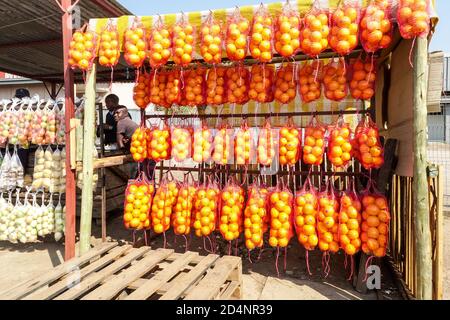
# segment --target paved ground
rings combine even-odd
[[[331,272],[328,278],[324,279],[321,275],[321,256],[318,251],[310,255],[310,263],[313,276],[307,275],[305,265],[304,250],[292,239],[293,245],[288,248],[287,269],[283,273],[283,256],[279,260],[280,277],[277,277],[275,266],[275,252],[269,248],[264,250],[259,261],[250,263],[246,251],[239,252],[243,260],[243,291],[245,299],[338,299],[343,300],[363,299],[368,300],[377,299],[377,295],[373,292],[364,295],[357,293],[346,279],[348,274],[344,267],[344,256],[339,254],[331,257]],[[64,247],[50,240],[44,243],[23,245],[0,242],[0,291],[30,277],[36,276],[47,271],[63,261]],[[109,219],[108,224],[108,233],[112,240],[119,240],[132,241],[132,234],[123,228],[120,212]],[[399,295],[387,271],[383,269],[382,288],[381,293],[384,299],[400,299]],[[178,252],[185,252],[185,242],[180,237],[175,245],[173,234],[167,234],[167,247],[173,248]],[[193,237],[190,246],[190,250],[197,251],[202,255],[206,255],[202,241]],[[163,247],[163,236],[151,240],[150,245],[155,248]],[[100,242],[100,233],[99,227],[93,226],[93,242]],[[226,254],[228,246],[224,243],[218,243],[222,254]],[[252,260],[257,259],[256,254]]]

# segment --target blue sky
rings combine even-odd
[[[211,9],[230,8],[239,5],[244,5],[259,4],[260,2],[267,3],[275,2],[276,0],[218,0],[205,1],[191,0],[143,0],[119,0],[119,2],[136,15],[149,15],[170,13],[196,11]],[[450,0],[436,0],[436,7],[440,20],[437,29],[430,47],[430,51],[435,51],[442,50],[449,54],[450,54]]]

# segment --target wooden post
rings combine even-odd
[[[75,170],[71,166],[71,160],[74,160],[71,156],[71,149],[75,147],[75,145],[71,143],[71,119],[74,118],[74,88],[73,71],[68,64],[69,54],[69,49],[72,32],[72,16],[66,11],[62,17],[64,68],[65,109],[65,124],[66,130],[65,134],[66,150],[66,193],[65,197],[66,201],[65,244],[65,260],[69,260],[75,256],[75,244],[76,222],[76,197]],[[71,6],[71,0],[62,0],[61,3],[62,7],[66,10]]]
[[[413,200],[413,206],[415,209],[415,239],[416,245],[415,264],[417,272],[417,298],[429,300],[432,299],[432,268],[431,239],[429,215],[428,187],[427,170],[427,82],[428,74],[427,70],[428,54],[428,41],[426,37],[424,38],[417,38],[414,49],[413,84],[413,114],[414,118],[413,139],[414,143],[413,148],[414,157]]]
[[[93,197],[93,159],[95,132],[95,118],[96,110],[95,106],[96,92],[96,64],[94,63],[91,70],[86,74],[86,86],[85,93],[86,99],[84,113],[83,138],[83,171],[82,169],[83,181],[81,211],[80,236],[80,256],[90,250],[91,227],[92,223]]]
[[[105,242],[106,240],[106,187],[105,168],[100,168],[101,191],[101,223],[102,241]],[[104,158],[104,142],[103,119],[103,107],[101,103],[98,106],[99,116],[100,138],[100,158]]]

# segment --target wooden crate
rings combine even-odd
[[[214,255],[200,256],[197,252],[176,253],[171,249],[159,249],[153,250],[149,247],[133,248],[129,245],[120,246],[114,242],[101,244],[80,257],[72,259],[58,266],[51,271],[27,281],[0,293],[0,300],[28,300],[32,299],[45,300],[49,299],[60,300],[80,299],[85,300],[115,300],[130,299],[135,300],[148,299],[171,300],[184,299],[188,300],[211,299],[240,299],[242,295],[242,262],[240,257]]]

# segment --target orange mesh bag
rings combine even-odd
[[[147,149],[148,130],[145,126],[145,124],[141,124],[141,126],[136,129],[131,138],[131,142],[130,151],[135,162],[143,162],[146,158],[147,160],[147,155],[148,147]]]
[[[381,144],[378,127],[372,120],[368,114],[362,118],[355,131],[355,143],[354,141],[355,156],[360,162],[363,167],[367,170],[372,169],[378,169],[383,165],[384,161],[384,152],[383,147]]]
[[[240,105],[247,103],[249,100],[248,92],[249,88],[249,84],[250,74],[248,70],[244,65],[241,64],[233,67],[227,68],[226,73],[226,85],[227,99],[229,103],[242,104]]]
[[[194,162],[200,163],[204,162],[208,162],[211,160],[213,145],[213,135],[212,130],[208,127],[206,122],[204,121],[201,126],[194,130],[193,149],[193,157]]]
[[[259,130],[257,150],[257,161],[260,165],[265,166],[271,166],[273,161],[275,157],[275,143],[273,135],[273,130],[270,123],[270,119],[266,119],[263,127]]]
[[[162,160],[167,160],[171,158],[171,145],[170,128],[165,120],[162,129],[159,129],[159,126],[153,126],[149,131],[147,135],[147,144],[148,150],[147,152],[148,158],[158,162]]]
[[[177,70],[167,70],[163,71],[153,70],[150,75],[150,102],[163,107],[170,108],[174,104],[179,104],[181,100],[181,91],[180,72]]]
[[[287,124],[280,129],[279,136],[279,161],[280,165],[284,165],[293,166],[297,163],[300,157],[301,147],[301,129],[295,127],[292,117],[289,117]]]
[[[177,182],[173,181],[173,177],[170,172],[170,177],[166,176],[162,179],[159,187],[156,191],[153,201],[151,209],[151,213],[152,225],[153,231],[158,234],[164,233],[170,228],[171,222],[172,210],[176,202],[179,187]]]
[[[350,81],[349,85],[351,94],[354,99],[366,100],[370,100],[374,96],[375,92],[375,88],[376,76],[377,68],[376,63],[373,58],[368,57],[365,59],[359,58],[350,61]]]
[[[174,25],[172,35],[173,53],[172,53],[175,64],[186,67],[191,62],[193,58],[194,48],[194,42],[195,38],[194,27],[190,24],[186,15],[182,14],[180,21]]]
[[[120,57],[119,33],[117,29],[117,26],[112,23],[112,20],[109,20],[107,25],[105,29],[101,32],[100,36],[98,58],[99,64],[102,66],[112,68],[116,66],[119,61]]]
[[[390,0],[372,0],[369,5],[363,10],[360,25],[360,41],[365,51],[369,53],[373,53],[381,49],[387,48],[392,43],[393,30],[393,26],[391,13],[392,9],[392,5]]]
[[[346,167],[351,159],[353,152],[352,153],[351,134],[351,129],[348,123],[345,123],[342,115],[336,121],[329,129],[330,133],[329,138],[327,155],[329,160],[335,168],[342,168]]]
[[[153,27],[150,32],[147,33],[148,53],[151,68],[158,68],[165,65],[168,61],[171,56],[172,43],[171,40],[172,40],[171,33],[169,27],[165,26],[161,16],[159,16],[157,21]]]
[[[300,48],[300,42],[299,38],[300,34],[300,17],[298,13],[294,9],[292,5],[287,1],[283,6],[281,13],[277,18],[275,22],[275,36],[274,43],[275,49],[277,53],[284,57],[293,57],[299,52]]]
[[[190,69],[184,72],[184,86],[182,90],[181,100],[180,105],[185,106],[200,106],[205,105],[205,83],[204,83],[206,71],[204,67],[198,66],[193,69]]]
[[[131,26],[125,31],[124,38],[124,43],[123,47],[124,53],[124,57],[128,65],[132,66],[134,68],[140,68],[143,64],[146,58],[147,46],[145,35],[145,30],[140,20],[136,17],[133,22]]]
[[[69,46],[69,58],[68,62],[72,69],[78,68],[83,71],[87,71],[91,69],[93,63],[96,57],[98,42],[95,32],[90,30],[86,30],[87,24],[80,29],[74,32],[72,39]]]
[[[320,98],[321,94],[321,78],[322,62],[319,60],[315,60],[313,61],[307,61],[303,63],[299,70],[298,75],[299,91],[301,98],[304,103],[309,103],[314,101]]]
[[[234,12],[228,19],[227,25],[226,40],[226,51],[228,59],[232,61],[242,61],[246,57],[248,48],[248,37],[250,29],[249,21],[242,16],[238,7],[237,6]]]
[[[273,48],[273,23],[272,18],[269,13],[266,7],[261,3],[260,7],[258,8],[253,17],[252,26],[250,36],[250,52],[253,58],[258,60],[261,62],[266,63],[271,61],[273,56],[272,52]]]
[[[236,161],[236,165],[246,165],[251,164],[253,160],[255,155],[254,144],[251,131],[248,125],[247,120],[244,120],[240,128],[237,130],[235,139],[234,148],[234,154]]]
[[[150,209],[152,205],[152,200],[154,192],[154,184],[146,179],[143,173],[141,173],[136,180],[129,180],[125,192],[124,214],[123,218],[124,226],[128,229],[139,230],[144,229],[148,229],[151,227],[150,214]]]
[[[133,99],[135,103],[139,108],[144,109],[147,107],[150,102],[151,98],[150,90],[151,76],[149,73],[145,72],[137,74],[137,80],[135,83],[133,90]]]
[[[386,254],[389,236],[389,227],[390,217],[389,206],[387,198],[375,188],[373,180],[369,180],[368,186],[362,194],[362,208],[363,206],[361,231],[362,251],[367,254],[379,258],[384,257]]]
[[[206,19],[202,24],[200,34],[201,37],[200,42],[200,52],[205,62],[212,64],[217,64],[221,62],[222,58],[222,51],[224,36],[222,29],[223,27],[219,21],[213,17],[213,13],[211,10]]]
[[[250,251],[256,248],[263,248],[263,237],[265,230],[265,224],[269,220],[268,207],[268,200],[269,194],[267,188],[254,183],[249,187],[247,203],[244,212],[244,227],[245,243],[248,250]]]
[[[216,133],[214,137],[213,146],[213,151],[212,158],[215,163],[219,165],[225,165],[233,163],[233,151],[232,147],[233,147],[232,141],[233,131],[228,123],[225,120],[221,125],[219,129]]]
[[[179,189],[177,199],[173,209],[171,221],[172,225],[175,235],[181,235],[185,237],[190,234],[192,222],[191,220],[197,184],[193,179],[192,174],[190,174],[193,180],[189,180],[189,175],[185,175],[183,183],[179,184]],[[187,243],[186,245],[186,251],[187,249]]]
[[[429,34],[430,30],[430,0],[399,0],[397,14],[397,23],[398,23],[401,36],[406,39],[411,39],[417,37],[425,37]]]
[[[213,106],[220,105],[227,103],[227,97],[225,88],[226,82],[226,73],[227,67],[215,67],[211,69],[207,69],[205,77],[206,79],[206,103]]]
[[[172,148],[171,152],[173,159],[177,162],[182,162],[186,160],[191,158],[192,154],[192,146],[193,148],[192,140],[193,130],[191,126],[178,125],[172,128],[171,134],[171,138]]]
[[[325,137],[326,127],[321,123],[317,120],[316,116],[313,116],[310,122],[306,128],[305,133],[303,152],[303,163],[310,165],[318,165],[322,164],[325,147]]]
[[[330,19],[331,28],[329,36],[329,43],[331,48],[337,53],[343,56],[347,55],[357,47],[358,43],[358,38],[360,15],[360,5],[358,0],[345,0],[340,2],[340,4],[336,10],[331,14]]]
[[[326,98],[333,101],[342,101],[346,97],[348,93],[347,79],[346,72],[347,74],[347,69],[344,58],[339,58],[338,60],[332,59],[328,64],[323,67],[323,71],[322,78],[324,89],[324,93]]]
[[[317,224],[318,206],[318,202],[317,193],[312,184],[309,176],[308,176],[301,190],[297,191],[295,195],[294,208],[294,225],[299,243],[302,244],[306,251],[306,260],[308,273],[311,274],[309,263],[309,251],[314,250],[318,244],[318,236],[316,228]]]
[[[274,87],[274,96],[275,100],[283,104],[288,104],[296,98],[296,94],[297,82],[295,78],[295,68],[293,63],[288,63],[281,66],[276,72]]]
[[[251,72],[250,83],[249,98],[257,102],[262,103],[272,102],[274,99],[273,87],[274,79],[274,65],[258,64],[252,65]]]
[[[311,57],[317,57],[321,53],[328,48],[329,24],[328,11],[320,7],[320,0],[315,0],[311,9],[306,15],[303,20],[302,28],[300,34],[300,43],[301,51],[307,55]]]
[[[229,241],[229,249],[228,254],[231,255],[231,241],[238,239],[240,234],[243,230],[243,211],[245,203],[245,198],[244,189],[236,183],[234,179],[230,178],[220,194],[220,212],[219,229],[222,236],[225,240]]]

